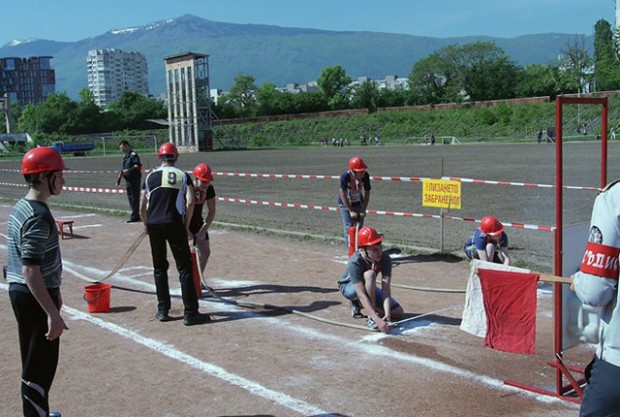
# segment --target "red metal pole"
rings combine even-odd
[[[555,239],[554,274],[557,276],[562,276],[562,257],[563,247],[562,243],[563,239],[562,231],[563,219],[562,215],[563,201],[563,160],[562,137],[563,107],[563,98],[559,96],[556,100],[556,229],[554,235]],[[554,350],[557,356],[562,354],[562,284],[554,283],[554,301],[555,325]],[[556,395],[562,397],[562,386],[563,384],[562,373],[559,367],[556,367]],[[559,361],[556,357],[555,362]]]

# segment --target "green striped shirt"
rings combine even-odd
[[[47,288],[56,288],[61,285],[62,263],[58,233],[53,216],[46,203],[33,200],[20,199],[13,208],[9,217],[8,226],[7,253],[8,251],[7,282],[25,284],[25,278],[22,272],[22,266],[39,266]]]

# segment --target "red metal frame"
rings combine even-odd
[[[601,160],[601,171],[600,188],[604,188],[607,183],[607,136],[608,102],[607,98],[557,97],[556,102],[556,229],[554,235],[554,275],[562,277],[563,236],[562,232],[563,224],[563,160],[562,137],[563,104],[571,104],[602,105]],[[554,283],[554,300],[555,336],[554,341],[555,359],[547,364],[556,369],[556,391],[552,392],[512,381],[506,379],[505,384],[546,395],[554,396],[572,402],[580,403],[583,393],[581,386],[586,382],[583,378],[576,379],[571,372],[584,373],[581,368],[567,367],[562,361],[562,319],[562,283]],[[566,378],[568,384],[563,384]]]

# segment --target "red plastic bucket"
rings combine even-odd
[[[88,311],[90,313],[102,313],[110,311],[110,303],[111,285],[101,283],[99,284],[89,285],[84,288],[84,299],[87,303]]]

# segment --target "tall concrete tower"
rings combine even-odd
[[[213,137],[211,111],[211,103],[209,81],[208,55],[188,52],[165,58],[166,66],[169,130],[170,139],[181,152],[212,151],[212,141]]]

